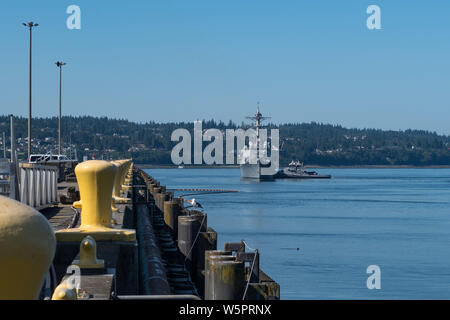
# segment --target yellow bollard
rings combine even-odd
[[[83,269],[93,269],[104,268],[105,264],[104,265],[104,260],[97,259],[97,253],[96,242],[94,238],[90,236],[86,236],[81,242],[80,247],[80,259],[73,262],[73,264],[78,266]]]
[[[132,163],[131,160],[124,160],[124,173],[121,180],[121,186],[122,190],[127,191],[131,189],[132,179],[128,178],[127,175],[129,169]]]
[[[130,161],[129,169],[128,173],[131,178],[133,175],[133,163],[131,159]]]
[[[52,296],[52,300],[77,300],[77,293],[75,288],[70,287],[70,285],[66,282],[68,281],[64,281],[61,283],[56,287],[54,292]]]
[[[117,182],[119,178],[120,164],[120,163],[112,161],[114,162],[110,162],[117,167],[117,172],[115,176],[114,182],[112,199],[111,208],[112,212],[118,212],[119,210],[116,206],[115,208],[116,199],[120,197],[120,190],[121,189],[117,190]],[[117,193],[117,197],[116,195]]]
[[[126,160],[120,160],[115,162],[118,164],[119,164],[119,172],[118,179],[117,183],[118,183],[117,195],[120,196],[120,192],[121,186],[123,183],[125,179],[126,175],[126,168],[127,164]]]
[[[123,174],[122,174],[120,182],[123,184],[123,183],[125,180],[127,176],[129,164],[130,162],[130,160],[121,160],[121,161],[123,165]]]
[[[113,205],[116,203],[130,203],[128,202],[132,199],[125,198],[121,198],[120,196],[121,190],[121,185],[124,180],[124,176],[126,173],[126,164],[127,160],[117,160],[110,163],[114,164],[117,168],[117,174],[115,175],[113,191],[113,200],[112,209],[115,213],[119,210]],[[82,205],[81,201],[77,201],[73,203],[73,207],[78,208],[76,209],[81,209]]]
[[[111,214],[112,192],[115,176],[117,172],[117,167],[109,162],[100,160],[90,160],[81,163],[76,166],[75,171],[79,187],[82,206],[81,211],[81,224],[79,228],[64,229],[56,232],[56,237],[58,241],[72,241],[80,242],[86,235],[90,235],[97,241],[136,241],[135,231],[130,229],[120,229],[111,227]]]
[[[113,204],[112,208],[114,212],[119,210],[113,205],[116,204],[130,204],[132,199],[121,197],[121,183],[122,177],[124,173],[125,168],[125,164],[123,162],[119,161],[114,161],[113,164],[117,167],[118,171],[115,177],[114,183],[113,194]]]
[[[0,300],[25,300],[38,299],[39,294],[52,261],[55,253],[56,243],[55,236],[52,227],[43,215],[34,209],[21,203],[6,197],[0,195]]]

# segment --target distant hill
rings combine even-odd
[[[408,165],[417,166],[450,165],[450,136],[439,135],[433,132],[418,130],[394,131],[386,131],[374,129],[348,129],[337,125],[314,123],[288,123],[279,125],[280,133],[280,157],[281,165],[285,165],[292,160],[300,160],[309,165],[340,165],[344,166],[359,165]],[[172,164],[170,157],[171,149],[176,143],[170,141],[171,132],[178,128],[185,128],[192,132],[194,123],[162,123],[150,122],[141,124],[119,119],[111,119],[104,117],[80,117],[64,116],[63,121],[63,131],[62,135],[65,146],[70,143],[77,147],[78,157],[95,154],[96,158],[108,158],[131,157],[138,163],[165,165]],[[32,123],[33,131],[33,153],[42,152],[56,148],[57,128],[57,117],[51,118],[35,118]],[[19,142],[19,156],[25,158],[27,129],[27,118],[15,118],[16,136]],[[203,128],[234,129],[242,126],[231,122],[226,123],[211,120],[203,122]],[[0,116],[0,138],[3,131],[9,139],[9,117]],[[269,128],[276,127],[269,124]]]

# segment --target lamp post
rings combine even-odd
[[[59,61],[58,61],[55,63],[59,69],[59,112],[58,131],[58,153],[60,156],[62,151],[61,138],[61,114],[62,116],[61,107],[62,85],[62,66],[66,65],[66,63]]]
[[[28,28],[29,28],[29,100],[28,121],[28,159],[30,158],[31,152],[31,128],[32,106],[32,54],[32,28],[38,26],[38,24],[33,22],[27,22],[29,23],[24,23],[22,24]]]

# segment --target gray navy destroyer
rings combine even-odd
[[[270,118],[268,117],[263,117],[259,110],[259,106],[255,115],[251,117],[245,117],[254,121],[254,128],[256,132],[256,147],[249,141],[249,147],[239,151],[242,153],[243,163],[240,163],[241,177],[245,179],[270,180],[274,180],[275,174],[262,174],[262,168],[271,166],[270,160],[264,160],[259,158],[260,141],[259,130],[261,127],[262,120],[263,121]],[[251,163],[250,158],[251,150],[256,150],[255,155],[257,156],[256,163]],[[267,148],[267,145],[264,145],[263,148]]]
[[[260,147],[264,148],[268,147],[265,145],[260,146],[261,141],[260,142],[259,130],[263,121],[271,117],[263,117],[258,107],[255,115],[251,117],[245,117],[254,121],[254,128],[256,132],[256,147],[249,141],[249,147],[240,151],[244,162],[240,164],[241,178],[248,179],[266,180],[285,179],[330,179],[332,175],[327,175],[319,174],[315,171],[308,171],[304,168],[304,164],[299,161],[292,161],[287,167],[278,169],[276,173],[272,174],[262,174],[262,168],[271,166],[270,160],[264,159],[260,159],[258,156]],[[256,150],[255,154],[257,155],[256,163],[250,161],[251,150]]]

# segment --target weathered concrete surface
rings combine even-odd
[[[59,205],[57,206],[50,207],[43,209],[40,211],[49,221],[54,230],[55,231],[67,228],[72,227],[78,223],[79,218],[79,214],[69,205]]]
[[[250,283],[248,288],[247,295],[247,300],[280,300],[280,287],[278,283],[273,280],[266,274],[260,269],[259,276],[259,283]]]
[[[138,247],[136,242],[97,241],[97,258],[105,260],[105,270],[114,270],[114,274],[97,274],[86,274],[86,270],[83,269],[81,278],[82,286],[85,281],[87,286],[84,290],[89,294],[95,293],[94,299],[110,299],[110,294],[105,291],[111,282],[111,288],[108,289],[116,294],[131,295],[139,293],[138,274]],[[72,265],[73,261],[79,257],[80,242],[58,242],[55,257],[53,263],[55,267],[57,282],[60,283],[67,275],[67,268]],[[69,226],[76,227],[80,225],[79,213],[77,218],[75,210],[69,205],[59,205],[61,206],[45,209],[42,212],[49,220],[55,230],[65,229]],[[119,211],[112,214],[119,228],[125,225],[133,228],[134,213],[131,205],[118,205]],[[95,291],[91,292],[94,286],[99,286],[99,291]],[[109,280],[114,277],[115,281]]]
[[[85,275],[82,275],[80,284],[80,288],[78,298],[80,300],[110,300],[112,292],[114,288],[114,270],[111,270],[113,273]],[[64,276],[63,281],[67,279],[70,276]]]

